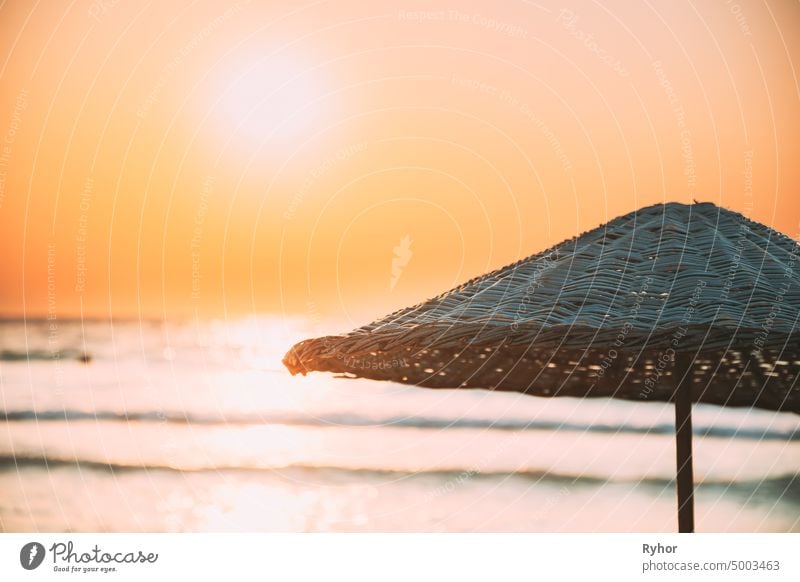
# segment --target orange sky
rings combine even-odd
[[[800,5],[796,2],[512,2],[500,9],[493,3],[435,2],[208,2],[52,1],[36,3],[11,0],[0,3],[0,230],[2,237],[0,313],[11,316],[187,317],[279,312],[315,318],[349,318],[356,324],[440,292],[471,277],[516,260],[635,208],[665,200],[714,201],[797,238],[800,234],[800,93],[796,68],[800,54]]]

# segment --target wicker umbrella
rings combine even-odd
[[[678,513],[680,532],[693,531],[693,498],[691,404],[695,402],[800,413],[800,326],[800,271],[798,243],[786,236],[737,213],[706,203],[690,205],[671,203],[645,207],[525,259],[472,280],[440,296],[396,312],[344,335],[300,341],[282,360],[292,374],[317,370],[433,388],[478,388],[519,392],[539,396],[610,397],[632,400],[675,402],[676,418]]]

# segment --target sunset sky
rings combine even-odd
[[[227,317],[268,313],[360,323],[441,292],[469,278],[517,260],[633,209],[663,201],[710,201],[800,238],[800,4],[791,1],[595,2],[591,1],[482,3],[448,2],[232,2],[34,1],[0,0],[0,314],[10,317]]]

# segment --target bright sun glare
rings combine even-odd
[[[266,144],[277,141],[283,143],[286,139],[308,133],[319,112],[319,103],[315,102],[321,94],[313,72],[288,60],[272,57],[246,64],[228,78],[219,102],[219,107],[228,131],[239,135],[252,137]]]

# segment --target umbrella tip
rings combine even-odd
[[[308,370],[302,363],[296,352],[295,347],[292,347],[287,353],[282,360],[283,365],[288,369],[293,377],[299,373],[305,376]]]

